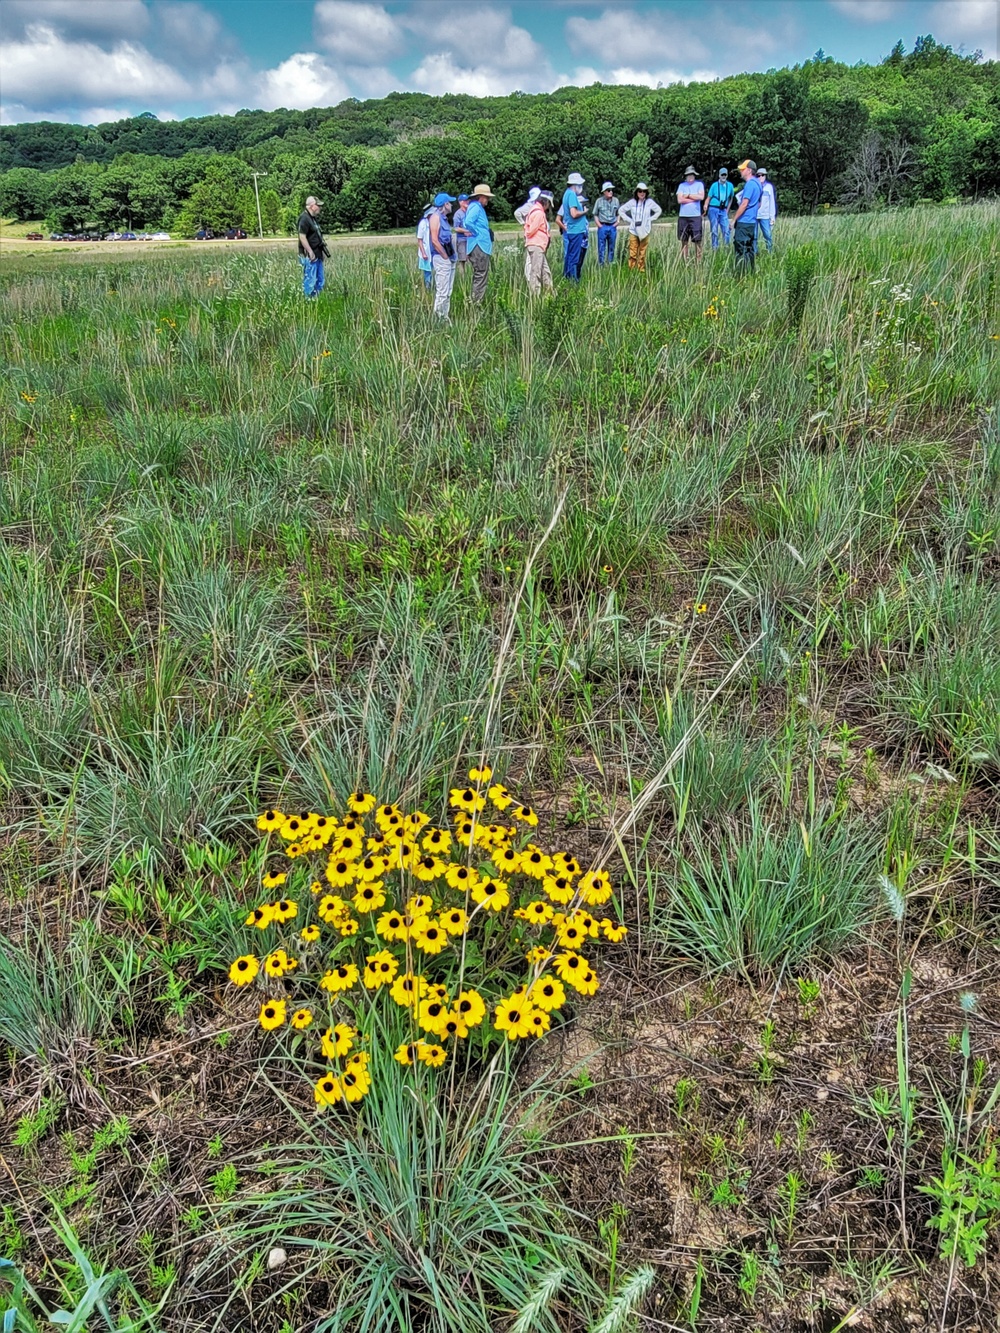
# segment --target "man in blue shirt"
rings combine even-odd
[[[562,215],[565,223],[564,244],[564,277],[573,281],[579,281],[586,252],[588,235],[588,220],[586,210],[581,196],[584,179],[577,171],[569,174],[562,202]]]
[[[492,235],[485,209],[493,195],[489,185],[479,184],[473,188],[466,212],[464,228],[467,234],[467,246],[468,260],[473,270],[472,299],[477,304],[481,304],[485,296],[489,275],[493,244]]]
[[[734,217],[734,249],[737,273],[753,272],[755,267],[755,245],[758,209],[762,191],[756,176],[756,162],[747,158],[738,167],[744,183],[740,204]]]
[[[721,168],[717,179],[710,187],[704,208],[709,220],[712,249],[718,249],[720,234],[724,245],[728,246],[730,242],[729,213],[734,197],[734,189],[728,178],[727,168]]]

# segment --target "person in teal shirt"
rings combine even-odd
[[[569,174],[561,206],[565,226],[564,239],[564,277],[574,281],[579,281],[586,252],[588,235],[588,219],[582,196],[584,178],[577,171]]]
[[[493,239],[485,207],[493,196],[489,185],[477,184],[470,193],[471,197],[466,212],[465,221],[468,259],[473,271],[472,300],[479,305],[485,296],[489,275],[493,245]]]
[[[734,188],[728,179],[728,172],[725,167],[719,170],[718,179],[710,186],[704,207],[709,220],[711,236],[711,243],[713,250],[719,248],[719,240],[721,235],[723,245],[728,246],[730,242],[729,211],[734,199]]]

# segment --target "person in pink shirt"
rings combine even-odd
[[[553,291],[553,282],[546,255],[550,239],[550,227],[549,216],[554,200],[551,192],[541,191],[524,214],[523,229],[525,244],[525,273],[530,295],[539,295],[543,289],[547,292]]]

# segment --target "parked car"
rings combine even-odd
[[[215,238],[214,232],[209,228],[203,228],[197,232],[195,240],[210,240]]]
[[[30,232],[32,233],[27,233],[25,239],[35,241],[44,239],[43,233],[37,232]]]
[[[170,240],[170,234],[164,231],[158,231],[160,232],[153,233],[149,239],[156,240]]]
[[[247,239],[247,233],[241,228],[236,228],[230,227],[226,233],[226,239],[232,240]]]

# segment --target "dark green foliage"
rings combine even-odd
[[[811,244],[788,250],[784,263],[787,292],[788,324],[793,329],[798,331],[803,319],[809,292],[817,266],[817,257],[815,249]]]

